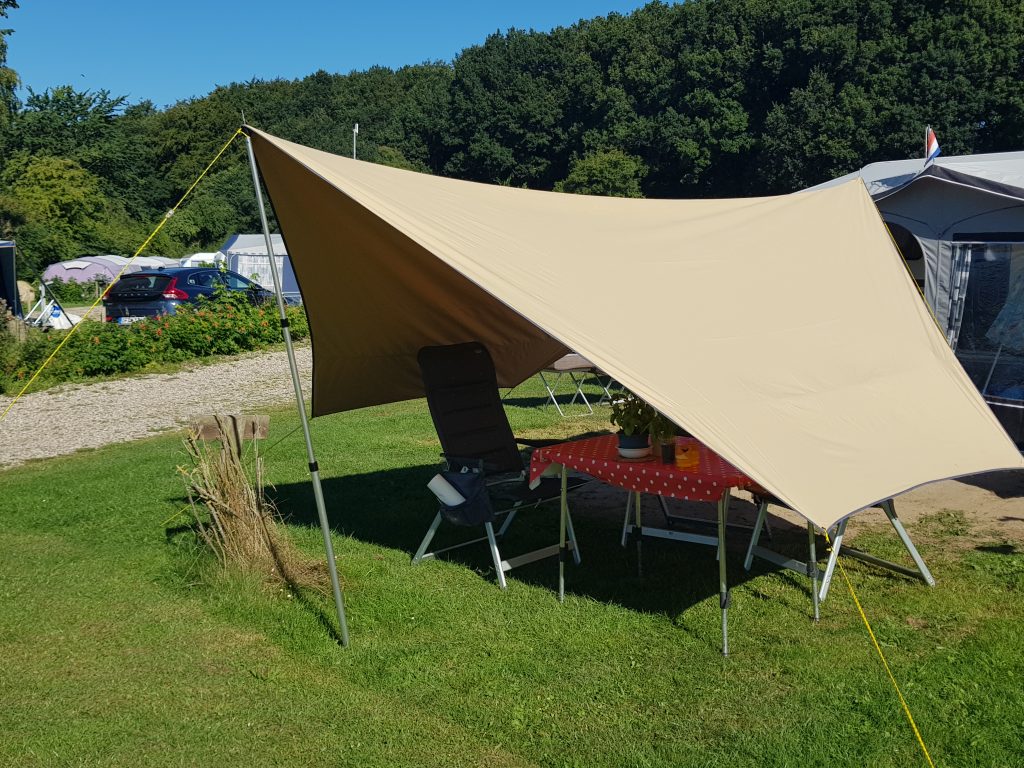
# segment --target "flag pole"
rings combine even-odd
[[[350,645],[343,597],[337,571],[318,467],[311,439],[308,419],[298,373],[296,360],[282,293],[281,282],[275,258],[250,135],[243,130],[252,174],[255,192],[269,260],[281,325],[285,342],[290,371],[305,441],[309,468],[320,525],[324,540],[326,556],[339,623],[342,647]]]

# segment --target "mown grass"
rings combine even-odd
[[[806,579],[759,565],[745,575],[738,550],[730,553],[732,656],[721,658],[714,550],[666,541],[645,545],[645,577],[637,578],[632,551],[618,546],[619,496],[594,492],[578,503],[575,516],[584,562],[570,572],[566,603],[555,599],[556,565],[550,560],[514,572],[506,593],[495,587],[483,549],[412,567],[408,560],[434,512],[423,484],[435,470],[438,445],[423,402],[411,402],[318,419],[313,426],[347,601],[352,647],[337,646],[330,595],[289,593],[214,572],[179,525],[183,488],[174,466],[184,460],[179,436],[167,436],[32,464],[0,474],[0,765],[537,765],[596,766],[924,765],[918,748],[842,583],[837,580],[817,626],[811,622]],[[1023,765],[1024,678],[1019,632],[1024,624],[1024,556],[1005,542],[978,542],[978,547],[943,548],[941,531],[969,524],[957,510],[945,510],[922,535],[921,548],[940,584],[935,589],[849,561],[847,567],[937,765]],[[275,411],[264,449],[278,502],[302,548],[322,551],[296,416]],[[569,434],[604,427],[604,417],[564,419],[536,406],[538,391],[528,386],[511,394],[508,409],[518,434]],[[556,514],[540,510],[513,525],[506,553],[552,542],[557,531]],[[858,535],[858,546],[898,557],[898,542],[881,530]]]

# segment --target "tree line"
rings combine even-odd
[[[547,32],[508,29],[462,51],[453,61],[340,74],[319,71],[299,80],[256,80],[217,88],[208,95],[159,109],[147,101],[132,103],[107,91],[82,92],[63,84],[17,98],[16,62],[7,63],[5,35],[16,33],[16,0],[0,0],[0,17],[8,16],[15,30],[0,30],[0,237],[18,240],[23,276],[34,277],[49,263],[88,253],[132,253],[240,124],[243,112],[248,122],[281,137],[339,154],[351,153],[352,126],[358,122],[360,159],[446,176],[543,190],[665,198],[728,197],[787,193],[881,160],[922,157],[924,125],[934,126],[946,155],[1024,149],[1024,17],[1018,0],[696,0],[674,5],[655,1],[628,15],[611,14]],[[147,252],[171,256],[217,248],[231,232],[256,230],[258,218],[242,145],[236,141],[183,209],[168,222]]]

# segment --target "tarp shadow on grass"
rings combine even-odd
[[[718,571],[714,547],[646,538],[643,544],[643,577],[637,575],[636,548],[631,541],[624,549],[620,543],[626,491],[593,484],[595,491],[570,501],[582,559],[579,568],[569,563],[566,569],[566,592],[640,611],[677,616],[696,604],[718,595]],[[413,554],[437,511],[425,486],[437,469],[434,465],[394,469],[322,480],[329,522],[334,531],[368,542]],[[520,512],[501,545],[503,557],[512,557],[556,542],[558,534],[557,502]],[[319,526],[310,482],[277,486],[274,498],[282,514],[290,524]],[[741,567],[749,532],[729,530],[729,582],[731,589],[774,568],[759,560],[749,574]],[[558,560],[550,558],[515,569],[510,578],[552,590],[557,589]],[[446,561],[460,563],[481,573],[483,578],[494,579],[493,566],[485,542],[443,554]],[[482,529],[462,528],[443,523],[431,547],[440,548],[482,535]],[[662,525],[661,514],[652,498],[645,501],[645,524]],[[749,518],[751,504],[734,498],[731,510]],[[705,515],[713,514],[713,506],[705,504]],[[713,526],[700,531],[715,536]]]
[[[975,486],[993,493],[1002,499],[1015,498],[1024,498],[1024,470],[1003,470],[999,471],[987,472],[958,478],[958,482]]]

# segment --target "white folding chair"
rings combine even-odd
[[[597,376],[597,370],[589,360],[577,353],[570,353],[557,360],[550,366],[539,372],[540,378],[548,394],[550,400],[563,418],[566,414],[558,399],[559,386],[565,376],[572,384],[571,397],[565,405],[566,409],[580,400],[587,409],[588,413],[593,413],[593,408],[582,388],[588,376]],[[608,395],[607,389],[602,383],[602,387]],[[548,377],[554,377],[551,382]]]

